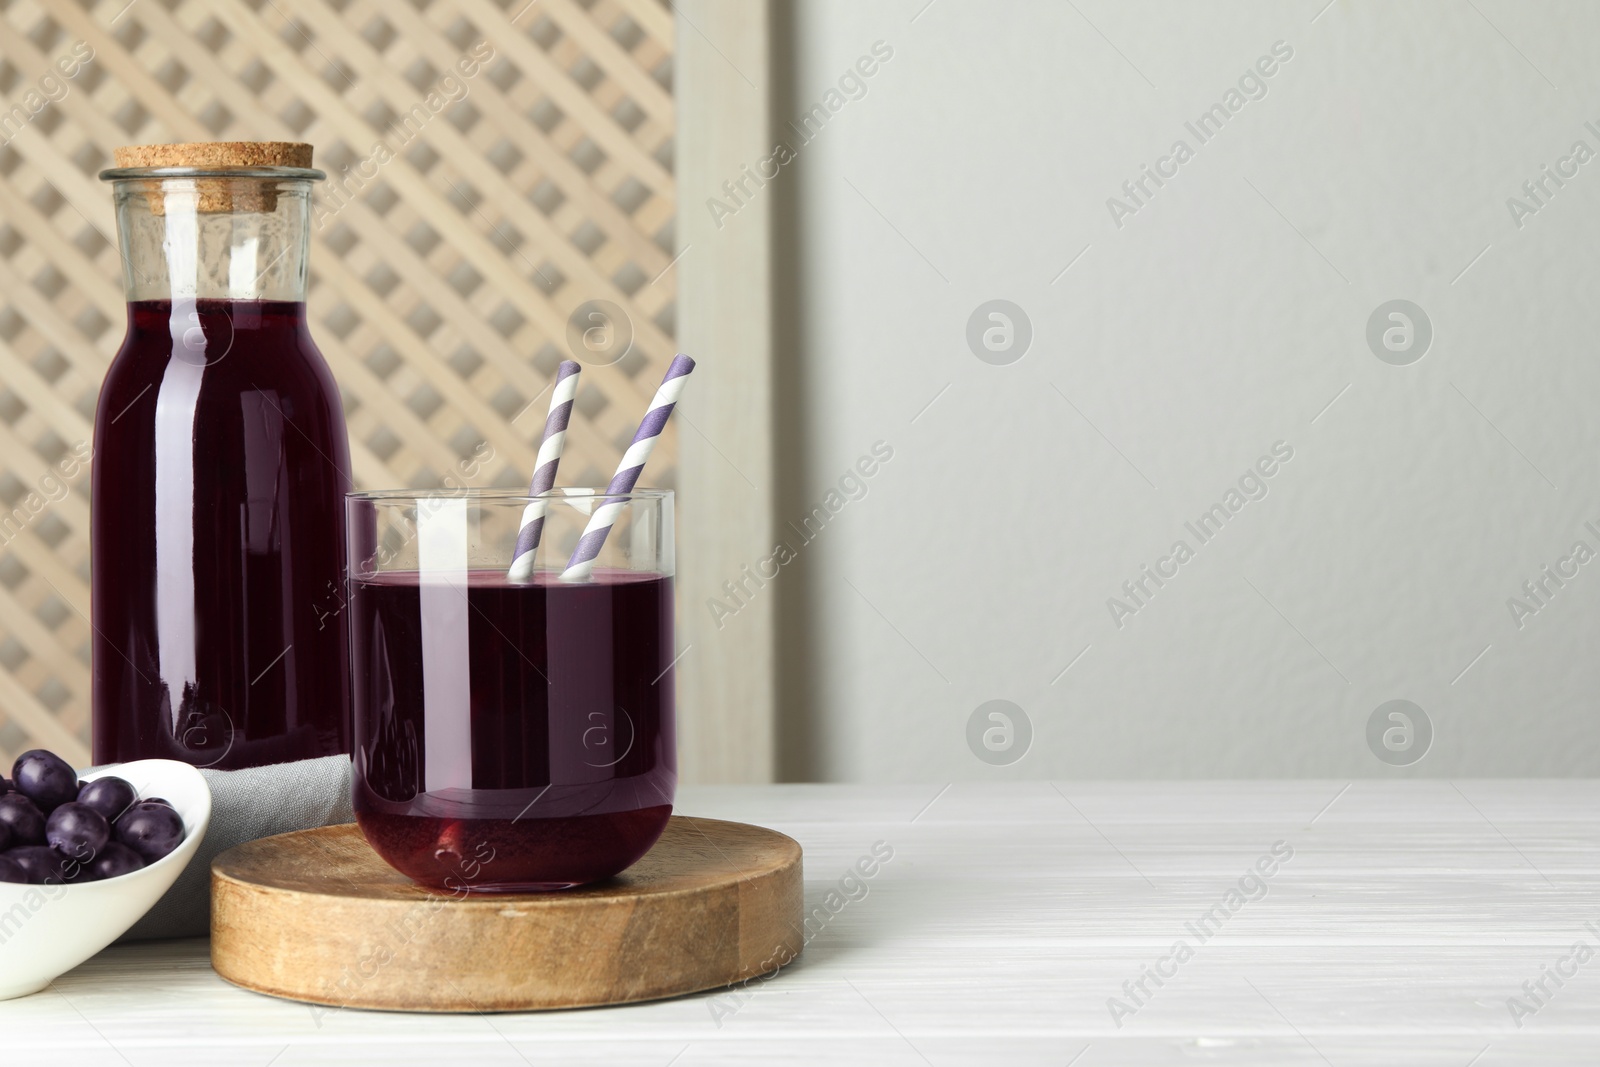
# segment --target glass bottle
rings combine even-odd
[[[343,607],[344,497],[352,482],[340,392],[308,329],[305,303],[311,186],[325,174],[310,168],[310,145],[236,144],[152,146],[117,150],[117,167],[99,175],[113,185],[128,310],[127,337],[106,373],[96,412],[92,494],[93,756],[97,763],[161,757],[221,768],[256,766],[349,751],[347,635]]]

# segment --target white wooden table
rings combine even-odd
[[[836,905],[797,963],[740,999],[707,994],[636,1006],[546,1014],[434,1016],[328,1011],[239,991],[212,974],[203,940],[112,948],[33,997],[0,1004],[0,1063],[280,1067],[318,1063],[412,1065],[855,1063],[896,1064],[1385,1064],[1600,1064],[1600,958],[1568,956],[1577,941],[1600,951],[1600,783],[1581,781],[1408,782],[1072,783],[684,788],[680,812],[765,823],[804,844],[808,906]],[[894,854],[847,904],[825,895],[880,840]],[[1269,878],[1228,896],[1277,842],[1280,861]],[[1509,997],[1528,1008],[1513,1019]]]

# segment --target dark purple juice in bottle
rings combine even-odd
[[[344,496],[350,484],[346,430],[337,388],[308,331],[304,303],[201,299],[132,301],[126,338],[105,379],[96,416],[92,519],[94,760],[101,763],[165,757],[218,768],[251,766],[348,752],[347,657],[343,612]]]
[[[351,626],[357,819],[367,840],[386,861],[418,883],[453,890],[517,890],[562,888],[605,878],[630,866],[652,846],[666,825],[676,785],[671,578],[657,575],[597,569],[592,581],[568,585],[545,573],[525,585],[511,584],[502,571],[470,571],[463,586],[419,582],[416,572],[393,571],[351,580]],[[465,628],[442,623],[429,606],[438,597],[466,597]]]
[[[324,175],[311,168],[311,145],[231,142],[117,148],[117,167],[99,175],[112,184],[128,313],[127,336],[106,374],[96,411],[91,515],[93,757],[97,764],[162,757],[225,770],[349,752],[348,646],[343,607],[345,524],[343,497],[350,487],[350,459],[339,391],[308,330],[306,310],[311,186]]]

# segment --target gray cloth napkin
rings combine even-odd
[[[209,932],[211,863],[216,856],[234,845],[286,832],[354,821],[351,803],[352,771],[350,758],[342,755],[236,771],[201,770],[211,791],[212,811],[209,828],[197,852],[171,889],[119,941],[205,936]]]

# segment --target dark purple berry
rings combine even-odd
[[[0,795],[5,795],[13,790],[13,784],[10,779],[4,777],[0,777]]]
[[[9,850],[4,855],[24,870],[30,884],[65,883],[68,879],[68,873],[64,868],[65,864],[73,862],[47,847],[30,845]]]
[[[146,864],[144,860],[137,852],[125,845],[115,842],[110,842],[104,848],[87,867],[88,880],[105,880],[128,874],[143,868]]]
[[[123,815],[114,824],[115,839],[136,851],[147,863],[152,863],[172,852],[184,839],[183,822],[174,809],[166,806],[141,802]]]
[[[25,845],[41,845],[45,843],[45,817],[30,799],[17,793],[0,796],[0,823],[7,825],[10,835],[10,848]]]
[[[13,768],[13,778],[17,791],[31,799],[43,813],[47,814],[62,804],[76,799],[78,792],[78,779],[73,768],[58,756],[45,750],[31,750],[18,757]]]
[[[70,857],[62,857],[62,869],[65,881],[70,884],[74,884],[99,880],[91,873],[92,861],[75,859]]]
[[[46,838],[49,845],[64,855],[86,862],[92,859],[99,850],[105,846],[110,836],[110,824],[101,813],[83,803],[74,801],[61,805],[47,819]]]
[[[175,807],[168,800],[158,797],[144,798],[137,802],[141,804],[152,805],[169,808]]]
[[[6,855],[0,855],[0,883],[21,883],[25,884],[29,881],[27,873],[20,865]]]
[[[77,800],[100,813],[108,822],[113,821],[137,801],[137,795],[132,785],[123,779],[113,776],[106,776],[85,784],[78,794]]]
[[[4,823],[0,823],[0,853],[11,846],[12,842],[12,835],[9,825]]]

